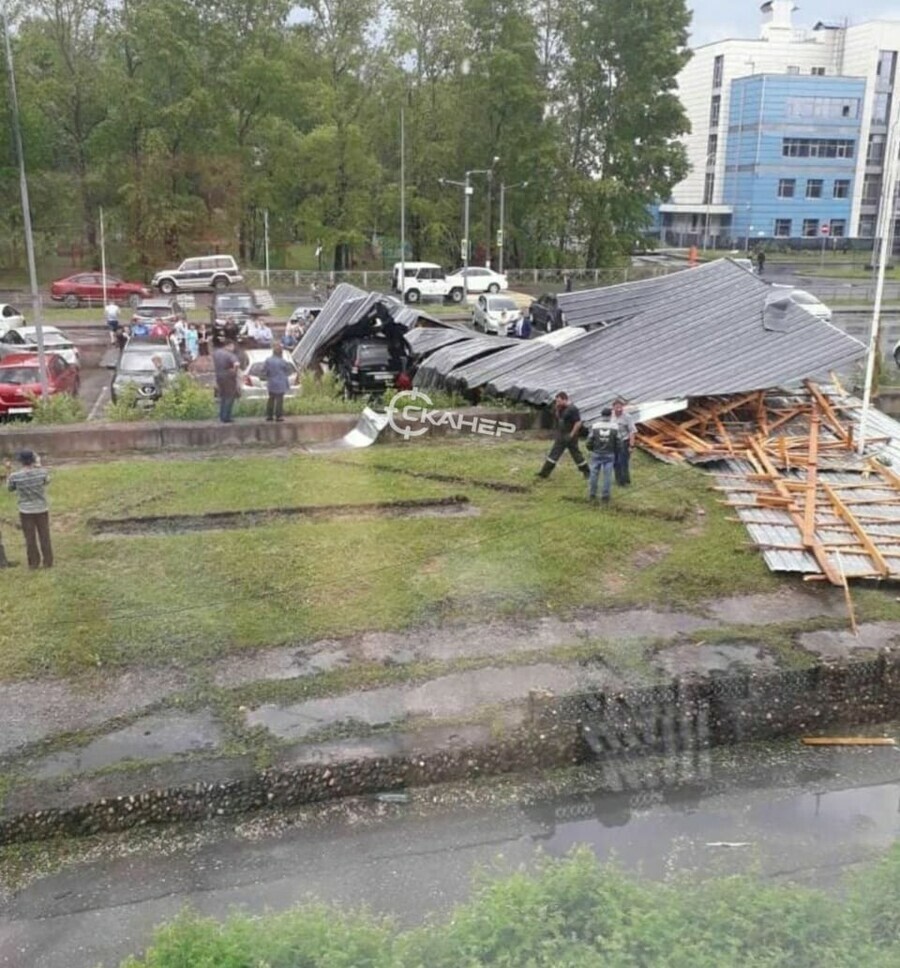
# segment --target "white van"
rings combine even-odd
[[[422,268],[433,269],[440,269],[439,265],[429,262],[423,262],[407,261],[403,263],[398,262],[394,264],[392,272],[392,290],[399,293],[403,290],[400,284],[400,277],[401,265],[403,266],[404,272],[407,277],[416,275],[417,271]]]

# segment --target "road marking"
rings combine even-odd
[[[96,419],[97,412],[103,402],[108,391],[108,386],[104,385],[101,389],[96,401],[90,411],[88,416],[88,420]]]

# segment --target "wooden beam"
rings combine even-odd
[[[886,576],[890,574],[890,569],[881,553],[866,531],[855,517],[852,512],[842,500],[828,484],[823,484],[823,488],[839,514],[855,533],[866,553],[873,561],[877,570],[881,575]]]

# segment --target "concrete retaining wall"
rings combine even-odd
[[[136,826],[237,814],[270,806],[288,807],[342,797],[528,770],[558,768],[588,762],[597,764],[597,784],[611,792],[679,781],[679,769],[712,747],[888,721],[900,713],[900,653],[886,649],[877,658],[772,674],[686,679],[667,685],[614,694],[597,692],[563,698],[533,697],[524,709],[526,724],[500,735],[484,725],[437,727],[414,733],[390,734],[285,750],[271,769],[257,770],[248,756],[182,760],[138,770],[62,781],[38,781],[13,789],[0,809],[0,844],[51,837],[121,830]]]
[[[227,426],[213,421],[188,421],[116,423],[96,422],[55,427],[29,424],[13,424],[0,428],[0,457],[10,457],[23,448],[28,447],[49,458],[78,458],[87,456],[201,449],[296,446],[337,441],[356,425],[358,417],[352,414],[288,417],[282,424],[268,423],[260,418],[242,418]],[[539,426],[539,411],[506,412],[477,408],[456,411],[469,416],[513,424],[518,430],[527,430]],[[429,427],[428,436],[460,436],[471,431],[454,431],[445,425]],[[403,439],[388,427],[379,439],[388,441]]]

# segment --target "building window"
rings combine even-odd
[[[858,236],[862,238],[874,238],[875,234],[876,217],[873,215],[861,215],[859,221]]]
[[[819,219],[803,219],[803,236],[809,238],[818,236],[819,232]]]
[[[883,84],[889,85],[893,84],[895,75],[897,52],[893,51],[880,51],[876,68],[876,75]]]
[[[866,204],[873,205],[878,204],[881,193],[882,180],[880,175],[871,175],[867,174],[864,178],[862,192],[862,204]]]
[[[791,237],[792,227],[792,220],[780,218],[775,220],[774,227],[774,237],[779,238],[787,238]]]
[[[860,98],[814,97],[802,97],[798,96],[786,98],[786,113],[788,117],[794,118],[845,119],[858,119],[860,114]]]
[[[832,219],[830,222],[830,236],[833,238],[843,238],[846,234],[846,220],[842,219]]]
[[[718,95],[714,95],[711,102],[710,121],[710,127],[717,127],[719,123],[720,110],[721,106],[721,97]]]
[[[786,73],[790,75],[800,75],[800,69],[799,65],[788,65],[786,71]]]
[[[873,102],[873,108],[871,122],[873,124],[886,125],[890,111],[890,94],[883,92],[880,93],[876,93]]]
[[[707,157],[706,162],[708,166],[713,166],[716,162],[718,139],[718,134],[711,134],[708,139],[707,152]]]
[[[847,139],[820,139],[784,138],[782,151],[783,157],[812,158],[832,158],[853,159],[855,150],[855,141]]]
[[[806,185],[806,199],[818,199],[822,197],[824,183],[822,179],[808,179]]]
[[[708,173],[705,177],[703,205],[712,205],[715,187],[715,173]]]
[[[866,162],[869,165],[882,165],[884,160],[886,135],[882,134],[871,134],[869,138]]]
[[[811,74],[815,76],[825,76],[827,70],[823,67],[813,67],[811,70]]]
[[[780,179],[778,186],[778,198],[793,198],[795,194],[796,179]]]
[[[713,83],[713,88],[716,89],[721,88],[723,79],[724,63],[724,55],[717,55],[714,60]]]
[[[838,199],[845,199],[849,197],[850,181],[849,179],[835,179],[833,187],[833,198]]]

